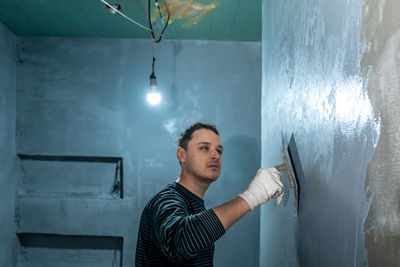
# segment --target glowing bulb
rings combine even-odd
[[[155,76],[153,72],[152,75],[150,77],[150,91],[147,95],[147,100],[151,105],[155,105],[159,104],[161,100],[161,96],[157,91],[157,81]]]
[[[156,105],[160,103],[161,99],[161,95],[157,92],[149,92],[147,95],[147,101],[152,105]]]

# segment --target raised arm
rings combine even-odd
[[[279,205],[283,196],[283,186],[280,172],[275,168],[262,168],[264,169],[259,169],[256,175],[250,183],[247,189],[237,197],[234,199],[213,209],[226,231],[228,229],[249,211],[262,204],[267,202],[271,198],[275,198],[276,204]]]

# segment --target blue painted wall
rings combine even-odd
[[[263,2],[263,60],[262,113],[262,163],[266,165],[277,164],[280,158],[280,132],[282,131],[287,142],[293,132],[295,138],[299,156],[304,173],[304,178],[300,183],[301,192],[299,216],[294,219],[293,194],[287,190],[283,206],[278,208],[267,206],[261,211],[261,230],[260,261],[263,266],[364,266],[366,261],[366,253],[362,228],[369,206],[364,188],[366,168],[374,150],[378,134],[377,126],[374,122],[374,115],[361,77],[360,64],[361,57],[360,26],[362,1],[340,1],[332,2],[315,0],[302,2]]]
[[[400,186],[399,155],[398,151],[400,122],[398,108],[400,99],[398,51],[400,19],[392,12],[400,7],[398,1],[336,1],[309,0],[305,1],[263,1],[262,80],[262,165],[268,166],[280,163],[280,132],[284,134],[287,143],[294,134],[299,157],[304,174],[300,180],[300,207],[298,217],[294,217],[293,195],[286,186],[283,206],[277,208],[267,204],[261,211],[260,236],[260,266],[398,266],[400,249],[399,227],[400,223],[398,193]]]
[[[163,96],[162,104],[157,107],[150,107],[145,101],[151,69],[151,42],[144,40],[41,38],[19,38],[18,51],[21,62],[18,66],[17,101],[17,153],[33,154],[107,156],[122,156],[124,163],[124,199],[112,199],[104,188],[111,186],[113,175],[108,181],[103,177],[96,182],[93,168],[76,169],[77,175],[81,175],[81,188],[75,187],[81,194],[74,194],[74,187],[64,179],[78,180],[70,175],[71,165],[59,166],[58,172],[48,166],[36,167],[27,162],[21,163],[24,171],[21,178],[17,204],[19,208],[17,227],[19,232],[33,232],[67,234],[108,235],[124,237],[124,266],[133,266],[139,216],[148,199],[166,184],[175,180],[179,173],[179,165],[176,159],[176,144],[180,131],[195,121],[203,121],[217,124],[225,148],[223,169],[220,179],[214,184],[206,195],[206,205],[210,208],[233,198],[242,191],[260,166],[260,122],[261,44],[248,42],[180,41],[164,41],[156,47],[156,72],[159,88]],[[258,266],[259,256],[259,211],[255,211],[231,229],[216,245],[216,266]],[[57,259],[62,265],[62,258],[44,250],[37,252],[23,247],[19,260],[23,263],[35,261],[38,266],[44,262]],[[82,259],[86,256],[67,250],[65,255],[74,255]],[[97,263],[107,266],[109,258],[105,257]],[[57,188],[57,179],[62,180],[63,188]],[[43,178],[36,176],[42,170]]]
[[[0,266],[11,266],[13,259],[14,236],[15,231],[14,218],[14,210],[16,183],[15,130],[16,106],[16,37],[6,28],[0,22],[0,171],[0,223],[1,227],[0,236]]]

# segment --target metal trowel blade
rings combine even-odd
[[[282,144],[282,157],[283,163],[279,166],[277,166],[277,169],[281,171],[285,171],[289,187],[293,192],[294,196],[294,204],[295,208],[296,216],[298,215],[299,201],[299,190],[297,181],[292,163],[292,159],[291,158],[284,140],[283,134],[281,134]]]

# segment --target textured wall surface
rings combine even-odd
[[[176,159],[176,146],[178,135],[183,128],[198,120],[214,123],[219,127],[224,148],[224,165],[220,179],[212,186],[206,196],[206,206],[210,208],[234,197],[243,190],[260,165],[260,116],[261,43],[239,42],[166,41],[157,46],[156,74],[163,101],[158,107],[150,107],[145,101],[151,69],[151,42],[142,40],[69,39],[48,38],[20,38],[18,46],[21,62],[18,67],[17,98],[17,153],[33,154],[107,156],[121,156],[124,162],[124,199],[107,198],[104,189],[108,179],[102,177],[97,185],[91,177],[93,167],[81,176],[83,188],[76,188],[77,193],[92,187],[94,194],[75,194],[72,183],[58,190],[51,179],[57,171],[43,167],[43,177],[33,177],[41,171],[35,167],[33,174],[26,168],[22,181],[18,201],[18,231],[66,234],[107,235],[124,237],[124,266],[133,266],[139,216],[148,199],[166,184],[175,180],[179,173],[179,165]],[[255,211],[232,228],[216,245],[216,266],[257,266],[259,259],[259,211]],[[65,264],[60,256],[48,256],[28,249],[22,252],[21,262],[40,261],[37,257],[43,255],[45,261],[52,261],[55,266]],[[69,172],[69,166],[60,166],[59,175],[55,175],[54,180],[61,179]],[[78,179],[70,175],[66,177],[75,183]],[[76,257],[63,257],[71,259],[82,257],[76,252]],[[70,250],[67,255],[74,255]]]
[[[379,117],[369,99],[368,73],[362,73],[360,62],[367,45],[361,39],[363,1],[337,1],[308,0],[304,1],[263,1],[262,123],[262,166],[278,164],[280,160],[280,132],[283,132],[287,143],[293,132],[304,176],[300,184],[301,191],[299,215],[294,219],[293,195],[287,188],[283,206],[276,208],[269,204],[261,210],[260,266],[365,266],[367,262],[366,240],[363,228],[372,200],[367,194],[366,171],[379,139],[380,127]],[[393,203],[398,195],[392,193],[387,196],[388,209],[395,213],[399,206]],[[375,255],[382,260],[383,255]],[[369,176],[370,181],[377,178]],[[384,105],[385,100],[379,103]]]
[[[368,266],[400,266],[400,159],[400,22],[398,11],[400,7],[400,2],[396,0],[377,1],[365,0],[363,8],[362,38],[367,47],[362,59],[363,77],[367,84],[368,94],[375,113],[376,118],[381,121],[380,136],[376,151],[371,162],[368,167],[366,189],[372,199],[371,208],[364,226],[366,237],[366,246],[368,253]]]
[[[0,266],[10,266],[13,260],[13,246],[15,233],[14,218],[14,208],[16,184],[15,163],[16,159],[15,154],[15,119],[16,89],[15,85],[16,75],[16,37],[6,28],[0,22],[0,223],[1,227],[0,234]]]

